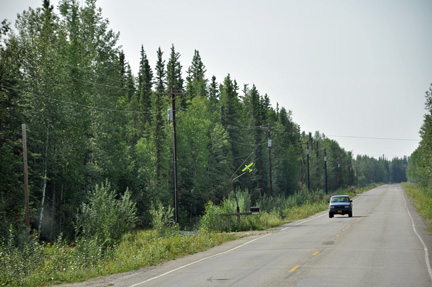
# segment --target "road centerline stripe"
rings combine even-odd
[[[299,268],[300,268],[300,265],[297,265],[295,266],[291,269],[288,271],[291,273],[295,271]]]

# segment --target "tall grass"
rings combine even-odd
[[[424,219],[428,227],[428,231],[432,231],[432,191],[424,187],[420,187],[419,185],[407,183],[402,183],[403,188],[411,200],[418,212]]]
[[[97,241],[84,242],[80,241],[74,246],[70,246],[60,239],[54,243],[41,245],[35,237],[20,248],[6,242],[0,243],[0,286],[38,286],[69,282],[75,282],[115,273],[124,272],[161,263],[170,260],[190,254],[208,249],[228,240],[234,239],[234,235],[225,233],[201,232],[193,234],[184,234],[180,232],[167,236],[161,237],[158,230],[131,232],[124,236],[119,244],[107,249],[97,245]]]

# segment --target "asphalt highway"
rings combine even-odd
[[[125,274],[112,276],[73,286],[105,286],[128,287],[167,286],[183,287],[200,286],[393,286],[432,286],[432,274],[429,255],[430,251],[431,233],[425,232],[425,225],[413,208],[400,185],[385,185],[357,196],[353,200],[353,217],[335,215],[331,220],[328,216],[328,212],[322,212],[307,219],[290,223],[274,230],[232,241],[207,251],[156,266]]]

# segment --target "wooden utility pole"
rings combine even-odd
[[[176,95],[185,95],[188,93],[175,93],[172,88],[170,93],[157,93],[157,95],[170,95],[171,97],[171,106],[172,104],[171,110],[168,114],[169,120],[173,122],[173,166],[174,188],[174,217],[175,223],[178,223],[178,191],[177,168],[177,156],[176,133],[176,126],[175,115],[176,111],[175,102]]]
[[[327,188],[328,184],[327,171],[327,160],[326,149],[324,149],[324,162],[325,178],[325,192],[327,195],[328,191],[328,186]]]
[[[176,134],[176,127],[175,114],[176,110],[175,103],[175,96],[172,90],[171,91],[172,111],[173,132],[173,158],[174,178],[174,190],[175,210],[175,223],[178,223],[178,189],[177,170],[177,155]]]
[[[25,201],[25,215],[26,225],[29,230],[30,228],[30,218],[29,203],[29,199],[28,168],[27,148],[26,129],[26,125],[22,123],[22,131],[23,151],[23,161],[24,169],[24,181]]]
[[[309,160],[309,156],[310,152],[309,147],[309,142],[307,142],[307,147],[306,151],[307,155],[307,173],[308,187],[309,192],[310,190],[310,175]]]
[[[271,152],[272,142],[271,137],[270,124],[268,127],[268,142],[269,160],[269,172],[270,190],[270,196],[272,196],[272,169],[271,156]]]

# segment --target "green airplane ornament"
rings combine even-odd
[[[249,172],[253,172],[252,171],[251,167],[255,164],[253,162],[248,165],[245,165],[245,167],[242,171],[242,172],[246,172],[248,169]]]

